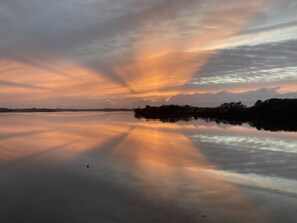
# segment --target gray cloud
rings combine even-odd
[[[167,102],[169,104],[180,104],[185,105],[187,104],[197,106],[217,106],[224,102],[236,102],[240,101],[249,106],[254,104],[258,100],[265,100],[271,98],[297,98],[297,92],[287,93],[282,94],[277,92],[276,88],[271,89],[261,89],[253,91],[249,91],[240,93],[233,93],[225,91],[216,93],[211,93],[201,94],[197,93],[193,94],[182,94],[171,97]]]
[[[226,49],[224,49],[215,54],[207,64],[203,68],[199,70],[196,77],[190,82],[199,85],[216,85],[234,83],[232,84],[249,83],[260,83],[284,81],[286,80],[293,81],[291,80],[297,81],[297,67],[296,63],[297,59],[297,40],[290,40],[292,41],[270,43],[252,46],[244,46]]]
[[[272,98],[297,98],[297,92],[279,93],[276,88],[264,88],[252,91],[247,91],[239,93],[234,93],[226,91],[222,91],[217,93],[205,93],[183,94],[179,94],[171,97],[167,100],[161,98],[153,100],[146,100],[138,98],[138,99],[134,98],[131,102],[133,107],[144,107],[145,105],[158,106],[165,104],[170,104],[189,105],[201,107],[211,107],[218,106],[224,102],[238,102],[240,101],[249,106],[253,105],[257,100],[266,100]]]
[[[0,80],[0,86],[9,87],[20,88],[31,89],[48,90],[51,88],[47,88],[45,87],[39,86],[28,84],[13,82],[8,81]]]

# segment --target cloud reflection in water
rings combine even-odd
[[[61,202],[58,207],[63,208],[67,204],[64,214],[56,211],[56,207],[49,203],[45,207],[61,218],[66,214],[72,215],[79,210],[88,217],[88,211],[94,213],[90,218],[94,220],[102,218],[106,222],[112,222],[112,218],[104,210],[109,207],[114,211],[115,218],[121,218],[125,221],[131,221],[131,217],[137,218],[141,216],[146,223],[152,220],[150,216],[155,216],[158,222],[172,222],[172,218],[179,219],[183,222],[199,221],[204,218],[211,222],[271,222],[274,214],[272,210],[265,210],[265,206],[258,202],[257,195],[247,193],[251,186],[257,188],[257,184],[243,186],[246,181],[239,179],[249,176],[244,173],[259,174],[263,168],[267,175],[272,174],[266,171],[274,171],[256,163],[254,169],[250,167],[250,173],[245,167],[245,157],[241,157],[240,152],[245,155],[244,150],[239,149],[236,154],[228,153],[230,145],[219,142],[214,139],[233,139],[239,135],[249,135],[259,140],[264,136],[276,134],[284,141],[292,140],[296,133],[264,133],[260,134],[257,130],[244,127],[223,127],[200,122],[195,125],[186,125],[182,123],[174,123],[148,122],[134,119],[131,113],[58,113],[56,114],[19,114],[0,117],[1,127],[17,137],[0,140],[0,174],[6,178],[0,178],[3,188],[0,195],[11,200],[12,204],[28,204],[29,214],[34,206],[33,200],[22,194],[20,187],[24,187],[36,198],[54,199]],[[286,155],[286,151],[274,150],[257,150],[257,140],[253,143],[254,154],[265,154],[277,153],[279,157],[283,156],[283,162],[291,162]],[[5,207],[4,220],[13,210],[18,211],[17,207]],[[25,130],[29,133],[43,129],[39,134],[16,134]],[[207,146],[219,143],[220,149]],[[230,177],[232,173],[237,180],[236,184]],[[293,182],[296,186],[295,175],[291,175]],[[95,207],[102,207],[97,213]],[[65,195],[69,201],[62,200]],[[32,191],[36,186],[40,190]],[[19,187],[12,187],[16,182]],[[12,195],[21,193],[18,197]],[[167,218],[160,217],[160,213]],[[39,219],[44,217],[41,213]],[[84,204],[85,208],[79,209]]]

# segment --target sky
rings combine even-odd
[[[274,97],[281,98],[297,98],[297,0],[251,0],[247,1],[231,0],[66,0],[0,0],[0,107],[23,108],[29,107],[68,108],[113,108],[168,104],[188,104],[198,106],[216,106],[227,101],[241,101],[248,105],[252,105],[259,99],[263,100]]]

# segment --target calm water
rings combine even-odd
[[[122,222],[126,223],[181,222],[233,222],[260,223],[280,222],[284,223],[297,222],[297,133],[260,131],[245,125],[240,126],[222,125],[197,120],[189,122],[167,123],[134,119],[132,113],[37,113],[33,114],[0,114],[0,222],[36,223],[59,222],[107,223]]]

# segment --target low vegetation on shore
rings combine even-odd
[[[187,105],[183,106],[175,105],[165,105],[158,107],[147,106],[144,108],[138,108],[134,110],[136,117],[151,118],[155,118],[159,119],[166,118],[175,118],[198,117],[236,117],[249,118],[258,117],[297,118],[297,99],[270,99],[263,102],[259,100],[252,106],[248,107],[239,102],[224,103],[217,107],[212,108],[208,107],[204,108],[200,107],[195,107]]]
[[[202,108],[189,106],[167,105],[156,107],[147,106],[142,109],[139,108],[134,110],[136,118],[144,118],[148,120],[153,119],[157,119],[163,122],[167,122],[190,121],[194,119],[202,119],[208,122],[215,122],[219,124],[241,125],[245,123],[259,130],[278,131],[288,131],[293,132],[297,131],[297,99],[270,99],[263,102],[259,100],[252,107],[248,107],[239,102],[226,103],[214,108]]]
[[[113,108],[95,109],[59,109],[61,108],[56,109],[40,108],[33,108],[19,109],[1,108],[0,109],[0,113],[18,112],[95,112],[99,111],[104,112],[124,111],[133,111],[133,109],[121,108],[113,109]]]

